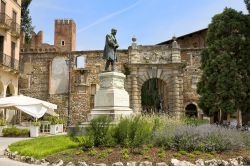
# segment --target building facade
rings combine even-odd
[[[118,50],[117,54],[119,58],[117,65],[118,70],[126,74],[125,87],[130,96],[130,106],[135,113],[162,113],[179,116],[187,115],[201,117],[203,116],[203,112],[199,109],[198,104],[199,97],[196,91],[196,86],[201,75],[200,66],[200,54],[205,45],[205,40],[207,29],[198,31],[166,41],[157,45],[145,46],[137,44],[135,38],[132,39],[131,45],[125,50]],[[31,44],[21,48],[19,90],[21,94],[46,100],[58,105],[58,113],[67,119],[69,104],[68,106],[69,88],[70,90],[70,109],[72,118],[74,123],[85,121],[94,105],[94,95],[99,86],[98,74],[104,70],[105,60],[102,60],[103,50],[83,51],[75,51],[75,24],[73,20],[55,20],[55,38],[54,45],[43,43],[43,32],[33,33]],[[157,92],[156,96],[159,102],[152,106],[145,105],[143,101],[143,95],[147,90],[146,86],[151,86],[153,81]],[[81,57],[83,58],[85,63],[84,68],[78,69],[76,65]],[[72,69],[66,64],[72,56],[71,63],[72,61]]]
[[[21,8],[21,0],[1,0],[0,9],[0,98],[2,97],[6,97],[19,94],[18,93],[18,84],[19,62],[20,39]],[[11,117],[5,117],[8,119]]]

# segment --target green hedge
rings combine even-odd
[[[15,127],[11,127],[13,128],[4,128],[2,132],[4,137],[29,137],[30,135],[30,131],[27,129],[19,129]]]

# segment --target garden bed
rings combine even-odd
[[[123,119],[116,125],[112,125],[110,119],[106,117],[100,117],[91,121],[89,127],[86,128],[86,135],[78,136],[71,132],[69,136],[58,136],[41,138],[25,141],[18,142],[9,146],[12,152],[18,151],[18,155],[35,157],[37,159],[45,158],[51,163],[56,163],[62,159],[64,163],[73,162],[84,161],[88,163],[105,163],[108,165],[120,161],[124,163],[131,161],[139,162],[144,161],[150,161],[154,163],[165,162],[169,163],[172,158],[193,162],[199,159],[209,160],[212,159],[221,159],[226,160],[241,156],[246,158],[250,156],[250,133],[225,128],[208,124],[204,124],[192,119],[176,119],[164,117],[135,117],[128,119]]]
[[[112,163],[121,162],[125,164],[130,161],[142,162],[143,161],[150,161],[154,163],[164,162],[169,163],[172,158],[176,158],[180,160],[185,160],[194,163],[196,160],[201,159],[207,160],[214,159],[221,159],[226,160],[240,156],[245,157],[250,157],[250,150],[242,150],[228,151],[221,153],[200,153],[196,152],[184,154],[183,152],[179,152],[170,150],[164,150],[165,155],[159,155],[160,148],[152,148],[145,150],[142,149],[135,153],[129,151],[127,159],[123,153],[124,148],[95,148],[91,150],[87,151],[83,151],[78,148],[73,149],[69,149],[47,157],[46,158],[50,163],[54,163],[61,159],[65,162],[64,163],[72,162],[76,164],[79,161],[84,161],[89,164],[92,163],[104,163],[108,165],[112,165]]]

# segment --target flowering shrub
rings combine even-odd
[[[123,146],[136,147],[142,146],[143,145],[149,142],[152,135],[152,130],[154,125],[153,125],[151,121],[147,120],[144,118],[137,116],[136,117],[130,118],[121,119],[121,120],[114,129],[114,138],[116,139],[117,143]]]
[[[165,117],[166,116],[162,117],[158,117],[160,122],[160,126],[153,131],[153,135],[152,140],[151,140],[153,144],[160,147],[171,148],[173,144],[173,139],[174,133],[177,127],[181,126],[185,124],[185,121],[181,119],[177,119],[169,117]]]
[[[173,147],[178,150],[183,150],[192,151],[196,150],[208,152],[215,151],[221,151],[235,149],[245,148],[250,145],[246,144],[245,139],[250,138],[250,134],[248,134],[248,136],[243,137],[241,132],[236,130],[228,129],[225,128],[212,125],[201,125],[199,126],[183,126],[177,127],[174,133],[172,143],[173,141]]]
[[[102,146],[121,145],[121,146],[134,148],[141,147],[146,144],[151,144],[155,146],[171,149],[175,149],[179,151],[188,151],[211,152],[215,151],[217,152],[236,149],[246,148],[250,148],[250,132],[244,132],[233,129],[229,129],[218,126],[207,124],[202,124],[205,122],[192,119],[176,119],[164,116],[134,116],[136,117],[122,119],[116,124],[111,124],[111,120],[106,117],[100,117],[91,121],[89,128],[87,128],[87,133],[88,137],[80,140],[82,146],[86,148],[91,148],[93,145],[98,146]]]

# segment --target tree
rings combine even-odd
[[[244,0],[245,3],[248,11],[250,14],[250,0]]]
[[[198,92],[201,96],[199,105],[207,114],[212,115],[216,112],[220,112],[228,114],[234,113],[240,110],[245,111],[249,110],[249,76],[250,72],[249,67],[250,62],[249,59],[249,48],[250,44],[249,29],[250,29],[249,22],[249,18],[241,12],[238,12],[233,9],[227,8],[222,13],[214,16],[211,23],[208,28],[207,39],[206,38],[207,48],[203,50],[201,57],[201,66],[203,73],[200,81],[198,84]]]
[[[21,31],[24,32],[25,32],[25,41],[28,42],[29,42],[31,38],[31,34],[34,29],[34,27],[32,25],[32,19],[30,15],[29,8],[28,8],[32,0],[22,0],[21,9]]]

